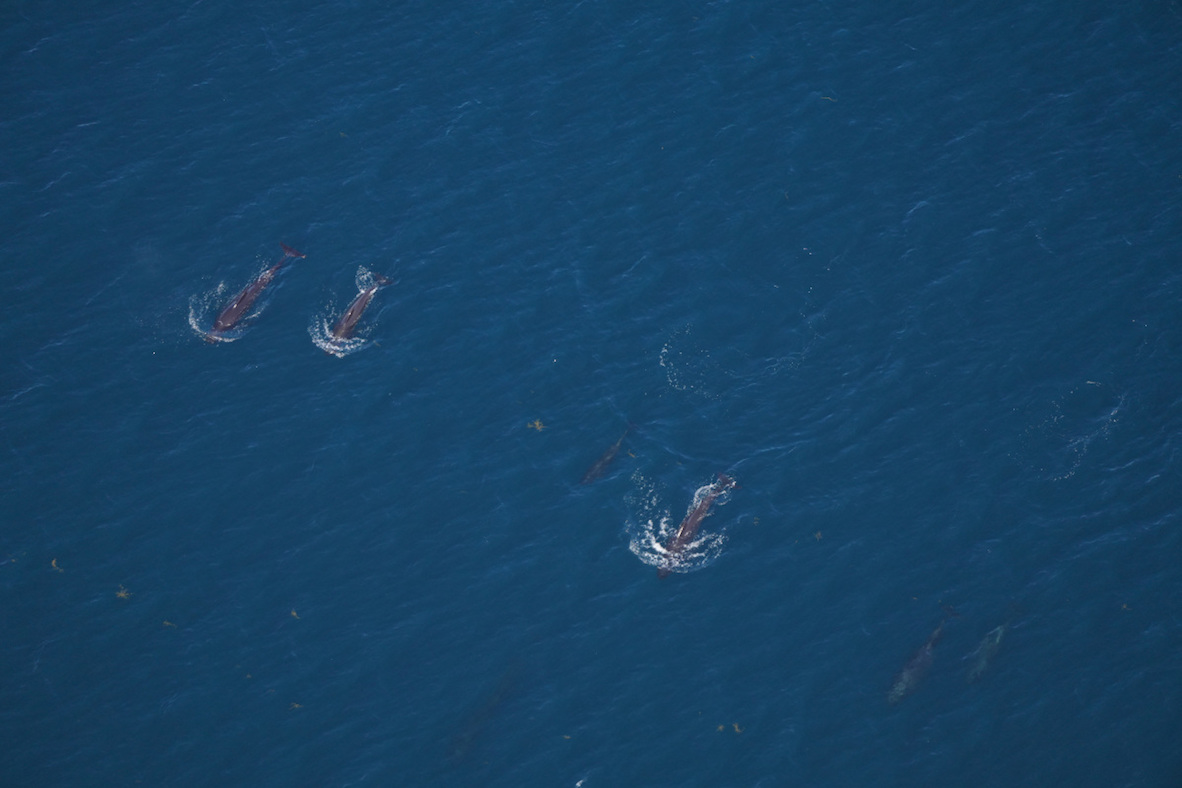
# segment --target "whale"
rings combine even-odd
[[[380,288],[393,284],[391,280],[383,276],[374,274],[374,283],[361,289],[331,330],[331,334],[334,340],[342,341],[350,338],[354,332],[361,318],[368,307],[373,297]]]
[[[945,605],[945,617],[931,634],[925,643],[909,659],[897,674],[887,694],[888,703],[894,705],[915,691],[931,667],[934,656],[934,648],[941,638],[943,629],[949,617],[957,615],[955,610]]]
[[[666,555],[664,564],[658,569],[658,578],[664,579],[671,573],[680,560],[682,554],[696,536],[701,525],[717,498],[727,491],[739,486],[734,479],[724,474],[719,473],[718,478],[708,489],[703,497],[687,514],[679,526],[677,531],[664,547]]]
[[[1003,623],[987,633],[973,652],[966,657],[969,663],[965,678],[968,683],[973,683],[979,680],[992,664],[1000,648],[1003,637],[1008,628],[1008,623]]]
[[[219,312],[206,340],[214,341],[217,336],[235,328],[242,321],[263,291],[273,280],[282,267],[291,259],[307,257],[302,253],[285,244],[279,243],[284,255],[278,262],[263,272],[239,292],[232,301]]]
[[[610,446],[592,466],[586,471],[581,480],[580,483],[584,485],[589,484],[602,476],[619,451],[625,438],[631,430],[633,425],[629,424],[621,435],[614,444]]]

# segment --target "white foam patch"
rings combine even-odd
[[[359,266],[355,276],[355,284],[359,292],[371,288],[378,284],[377,276],[371,271],[364,266]]]
[[[1075,475],[1091,449],[1105,440],[1118,423],[1125,407],[1126,394],[1117,392],[1105,384],[1094,381],[1086,381],[1050,403],[1043,416],[1027,427],[1023,440],[1023,460],[1028,469],[1052,481],[1063,481]]]

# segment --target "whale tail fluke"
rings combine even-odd
[[[302,259],[307,256],[284,243],[280,242],[281,249],[283,250],[285,257],[298,258]]]

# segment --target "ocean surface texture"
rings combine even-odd
[[[3,786],[971,786],[1178,787],[1182,774],[1182,2],[816,1],[193,2],[67,3],[19,0],[0,9],[0,353],[0,731]],[[239,319],[214,323],[247,285],[283,261]],[[373,297],[352,333],[336,323],[359,292]]]

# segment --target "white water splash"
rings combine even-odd
[[[360,350],[370,343],[368,337],[373,329],[373,323],[369,322],[360,327],[348,338],[336,338],[331,331],[345,310],[338,310],[333,302],[329,302],[312,320],[307,330],[314,344],[327,353],[342,358]],[[365,267],[360,266],[355,277],[355,283],[359,293],[378,284],[375,274]]]
[[[212,342],[232,342],[241,338],[244,333],[242,325],[246,320],[241,321],[238,327],[230,331],[213,333],[212,328],[216,316],[225,306],[228,301],[227,288],[224,281],[215,288],[204,293],[192,295],[189,300],[188,322],[192,330],[203,339]],[[256,316],[260,310],[256,310],[250,317]]]
[[[321,313],[313,317],[308,329],[309,334],[314,344],[327,353],[340,358],[350,355],[364,348],[370,342],[366,337],[356,334],[348,338],[340,339],[332,335],[332,328],[341,315],[334,314],[330,305]]]
[[[663,504],[655,484],[636,471],[632,476],[634,490],[628,497],[628,503],[635,513],[628,521],[627,528],[630,537],[629,550],[645,564],[678,573],[692,572],[705,567],[721,553],[726,541],[725,533],[700,530],[694,539],[682,550],[673,554],[665,547],[678,531],[682,518],[674,520]],[[712,481],[696,490],[691,505],[686,511],[687,516],[716,486]],[[716,499],[715,506],[724,504],[728,497],[725,493]]]

